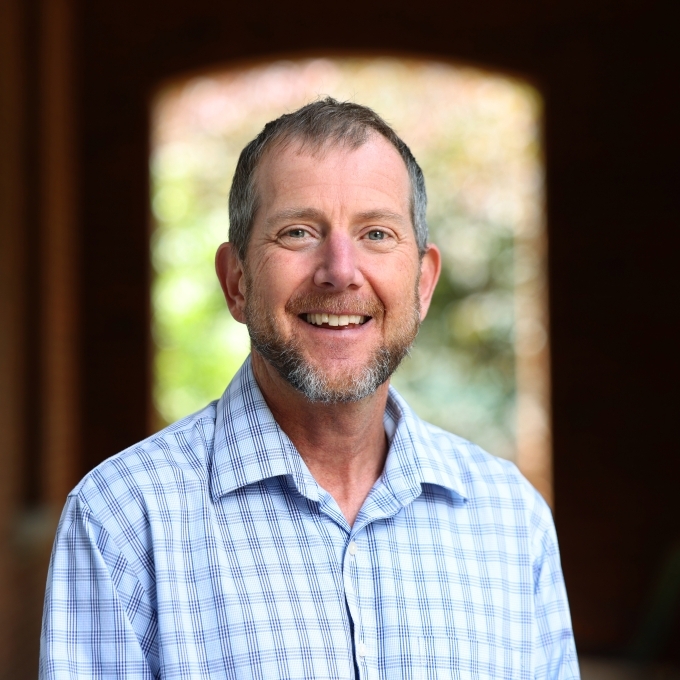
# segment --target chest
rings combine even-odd
[[[445,491],[433,488],[392,516],[372,522],[350,534],[306,499],[270,489],[268,494],[243,491],[226,498],[210,513],[201,513],[191,522],[183,522],[180,534],[164,538],[177,544],[156,562],[159,640],[165,662],[193,677],[228,678],[348,679],[393,678],[428,680],[432,678],[522,678],[521,652],[531,646],[532,573],[527,538],[520,526],[499,522],[492,509],[472,509],[454,501]]]

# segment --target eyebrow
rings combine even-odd
[[[292,220],[314,220],[320,222],[326,221],[326,216],[322,211],[312,208],[288,208],[280,211],[269,217],[266,221],[267,226],[275,226],[279,221]],[[384,209],[378,209],[361,212],[356,215],[357,220],[363,222],[375,220],[390,220],[402,224],[410,223],[410,215],[406,218],[399,213]]]
[[[360,221],[383,220],[391,220],[403,224],[411,220],[409,215],[406,219],[402,214],[384,209],[378,209],[376,210],[372,210],[359,213],[358,217]]]
[[[267,218],[266,223],[267,226],[275,226],[278,222],[288,220],[302,220],[307,219],[319,221],[323,221],[324,217],[321,211],[311,208],[291,208],[282,210]]]

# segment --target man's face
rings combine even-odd
[[[312,154],[295,142],[267,154],[257,172],[259,206],[250,237],[241,285],[244,299],[243,312],[255,348],[281,376],[313,401],[331,402],[352,401],[366,397],[384,383],[408,351],[430,299],[432,285],[428,279],[424,296],[420,284],[421,267],[410,212],[411,187],[404,162],[390,143],[376,134],[354,151],[334,145]]]

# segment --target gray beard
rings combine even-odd
[[[253,350],[262,356],[278,373],[287,382],[312,402],[329,404],[357,402],[375,393],[377,389],[387,381],[410,351],[420,325],[420,308],[418,294],[418,280],[416,280],[413,295],[412,321],[404,323],[396,337],[376,350],[365,365],[346,377],[341,384],[334,384],[322,370],[311,365],[305,358],[297,337],[285,339],[278,330],[275,318],[266,308],[257,294],[246,295],[245,316]],[[338,295],[307,295],[292,299],[286,307],[288,312],[295,314],[302,312],[307,304],[314,306],[327,301],[331,306],[340,299]],[[361,307],[361,312],[368,316],[384,318],[384,307],[376,300]],[[253,286],[249,271],[245,269],[246,289],[252,292]]]
[[[329,404],[354,402],[359,401],[371,395],[390,378],[410,349],[412,343],[391,350],[385,347],[379,348],[365,367],[356,375],[351,376],[349,381],[341,387],[332,386],[323,372],[310,365],[305,359],[294,341],[286,342],[280,338],[257,329],[249,322],[248,327],[253,348],[276,369],[280,376],[312,402]]]

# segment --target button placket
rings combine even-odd
[[[356,541],[351,540],[347,546],[345,555],[344,576],[346,595],[349,607],[350,614],[354,620],[354,638],[356,659],[361,678],[365,678],[367,670],[365,663],[365,658],[368,653],[368,648],[362,639],[363,633],[362,620],[360,608],[359,604],[360,600],[356,557],[359,552],[359,547]]]
[[[358,653],[358,646],[362,629],[361,614],[359,606],[358,587],[355,556],[358,551],[358,547],[355,541],[350,541],[346,548],[343,563],[343,579],[346,599],[350,616],[353,622],[354,634],[354,650],[360,673],[360,677],[364,678],[365,671],[361,664],[362,658]]]
[[[369,651],[368,647],[363,639],[364,633],[360,608],[360,599],[358,572],[357,556],[360,552],[358,543],[353,539],[348,544],[346,553],[347,557],[347,563],[349,574],[349,580],[352,585],[352,589],[354,593],[354,611],[356,611],[355,622],[355,650],[357,665],[362,679],[367,678],[368,668],[365,661]]]

